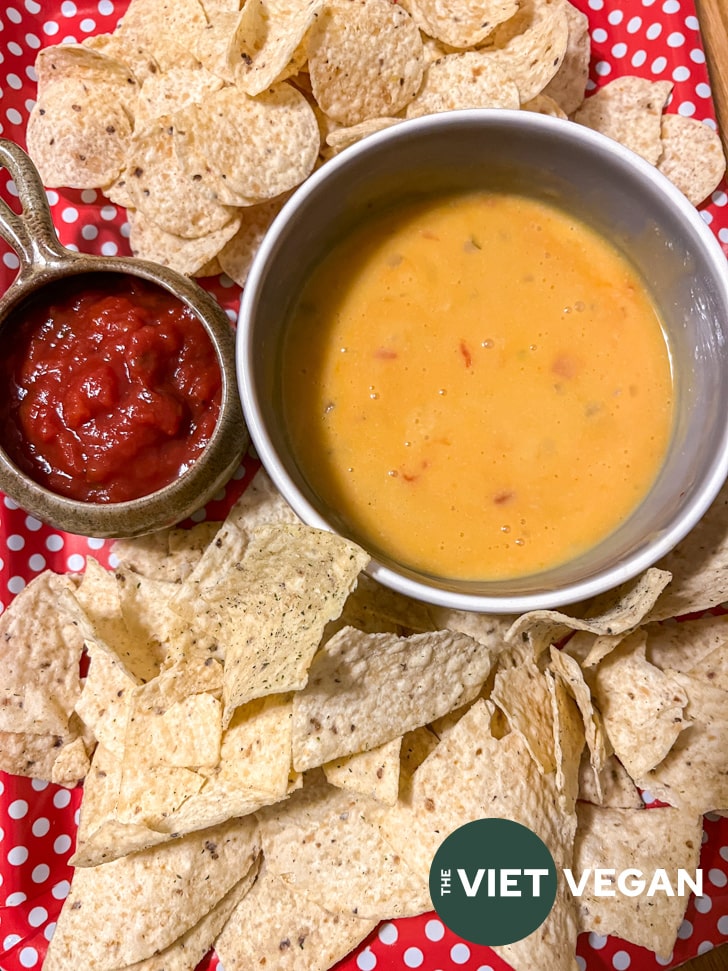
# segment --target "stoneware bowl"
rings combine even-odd
[[[299,517],[313,525],[344,533],[348,531],[337,510],[324,505],[304,478],[292,454],[281,418],[279,372],[281,342],[291,307],[314,266],[333,244],[366,215],[423,188],[445,192],[486,189],[507,173],[510,188],[556,204],[610,239],[633,262],[660,310],[671,348],[676,395],[676,417],[668,453],[651,491],[633,515],[597,547],[562,566],[516,580],[464,583],[423,575],[375,556],[370,573],[389,587],[432,603],[463,609],[511,613],[577,602],[625,582],[659,560],[696,524],[723,484],[728,466],[728,266],[719,245],[692,205],[653,167],[617,143],[576,124],[528,112],[473,110],[434,115],[400,124],[362,140],[322,167],[287,202],[265,239],[252,266],[243,297],[237,336],[238,379],[249,431],[264,465]]]
[[[66,249],[57,238],[41,179],[28,156],[15,143],[0,139],[0,163],[13,177],[23,211],[19,215],[0,199],[0,235],[15,249],[20,261],[18,276],[0,300],[0,342],[12,340],[12,327],[21,319],[24,306],[46,286],[77,277],[80,287],[93,281],[94,274],[126,274],[147,280],[171,292],[195,313],[213,342],[222,375],[222,396],[218,421],[208,445],[191,468],[165,487],[135,500],[113,503],[98,503],[72,500],[50,492],[21,472],[0,447],[0,489],[33,516],[61,530],[89,536],[110,537],[141,535],[183,520],[210,499],[231,476],[248,442],[235,376],[234,338],[229,319],[217,302],[194,282],[161,265],[133,258],[88,256]]]

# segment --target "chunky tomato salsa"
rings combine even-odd
[[[149,494],[172,482],[194,463],[213,433],[221,403],[221,373],[212,342],[196,315],[169,291],[141,279],[120,274],[100,274],[71,280],[22,310],[22,320],[7,329],[6,346],[0,356],[0,380],[7,391],[0,405],[0,442],[11,460],[36,481],[55,493],[79,500],[108,503],[125,501]]]

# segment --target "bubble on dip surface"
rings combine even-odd
[[[527,576],[567,561],[599,543],[637,508],[660,469],[672,432],[673,390],[669,348],[655,307],[631,264],[602,237],[561,210],[531,198],[499,192],[420,200],[375,216],[335,247],[314,271],[290,316],[282,358],[281,396],[287,432],[300,469],[324,504],[337,512],[347,531],[375,554],[438,578],[485,580]]]
[[[42,296],[21,309],[4,331],[0,374],[5,391],[0,406],[0,441],[9,458],[30,477],[53,492],[73,499],[109,503],[131,500],[151,493],[175,480],[191,466],[209,441],[217,420],[221,399],[221,374],[213,344],[200,320],[183,302],[163,288],[138,278],[119,274],[97,274],[73,279],[43,291]]]

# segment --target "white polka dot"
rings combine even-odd
[[[647,53],[643,50],[637,50],[633,55],[631,59],[631,63],[634,67],[638,67],[642,66],[645,62],[647,58]],[[646,793],[642,793],[643,800],[645,800]]]
[[[31,876],[32,882],[39,884],[45,882],[50,875],[50,867],[44,863],[36,866],[33,870]]]
[[[723,935],[728,936],[728,915],[722,915],[718,920],[716,925],[719,932]]]
[[[117,555],[112,552],[109,556],[109,565],[112,569],[116,569],[120,565],[120,561]]]
[[[659,37],[662,31],[662,25],[658,22],[653,23],[647,28],[646,35],[649,40],[654,40]]]
[[[593,10],[599,10],[603,9],[604,5],[604,0],[588,0],[588,6]]]
[[[237,311],[231,308],[226,309],[226,313],[230,320],[233,322],[237,319]]]
[[[688,80],[690,76],[690,70],[685,66],[682,65],[675,68],[672,75],[673,80],[677,82],[682,82]]]
[[[705,54],[703,50],[699,48],[691,50],[689,55],[691,60],[695,63],[701,64],[705,63]]]
[[[718,887],[724,887],[728,882],[728,877],[722,870],[715,868],[711,868],[708,872],[708,877],[711,883]]]
[[[194,512],[191,516],[192,521],[198,523],[203,521],[207,518],[206,510],[203,508]]]
[[[31,570],[35,572],[39,572],[45,569],[46,565],[46,559],[40,554],[33,554],[29,559],[28,564]]]
[[[580,955],[576,955],[576,961],[579,971],[586,971],[586,967],[587,967],[585,959]]]
[[[75,223],[79,217],[79,213],[77,209],[73,207],[67,207],[62,210],[61,216],[62,220],[66,223]]]
[[[417,947],[408,947],[403,956],[403,961],[406,967],[415,968],[419,967],[422,965],[424,958],[423,952]]]
[[[37,966],[39,961],[38,951],[34,947],[26,946],[20,951],[19,960],[20,965],[24,968],[33,968]]]
[[[28,46],[33,49],[38,49],[41,45],[41,41],[36,35],[28,32],[25,36],[25,41]]]
[[[699,214],[700,216],[707,225],[710,225],[713,221],[713,217],[712,213],[711,213],[706,210],[701,210]]]
[[[378,931],[378,938],[383,944],[390,945],[394,944],[398,939],[399,933],[396,925],[390,922],[385,922],[380,927]]]
[[[89,33],[93,32],[96,28],[96,24],[94,20],[90,18],[86,18],[81,21],[79,26],[81,31],[85,33]]]
[[[66,35],[61,41],[62,44],[74,45],[78,44],[78,39],[73,35]]]
[[[593,40],[597,43],[604,43],[607,39],[607,32],[602,28],[597,28],[593,31],[592,36]]]
[[[10,578],[7,585],[9,592],[15,595],[19,594],[26,587],[26,580],[21,576],[17,575]]]
[[[432,919],[427,921],[425,928],[425,935],[429,940],[434,942],[441,940],[444,936],[445,931],[444,926],[440,920]]]
[[[11,934],[6,936],[3,940],[3,945],[4,949],[8,951],[21,941],[21,937],[16,934]]]
[[[612,964],[616,971],[624,971],[630,966],[631,960],[629,955],[626,951],[620,950],[615,953],[612,958]]]
[[[43,934],[44,938],[49,942],[53,936],[56,926],[56,922],[49,922],[44,929]]]
[[[97,199],[97,192],[93,189],[84,189],[81,193],[81,198],[84,203],[89,204],[93,204]]]
[[[86,240],[93,240],[97,238],[99,232],[97,227],[93,225],[87,224],[82,227],[81,232],[82,238]]]
[[[600,76],[606,76],[610,74],[612,70],[612,67],[610,63],[606,61],[598,61],[595,65],[595,73]]]
[[[229,277],[225,274],[222,274],[219,279],[220,285],[224,288],[228,289],[233,287],[237,284]]]
[[[3,499],[4,504],[8,509],[13,510],[18,509],[18,505],[10,497],[6,496]]]
[[[663,11],[668,14],[673,14],[679,12],[680,6],[678,0],[665,0],[662,7]]]
[[[14,125],[19,125],[23,123],[23,117],[18,110],[14,108],[11,108],[6,111],[6,116],[9,122]]]
[[[69,18],[75,17],[78,13],[76,5],[72,0],[63,0],[61,7],[61,13],[64,17]]]
[[[74,813],[74,823],[78,828],[78,826],[80,822],[80,808],[79,806]]]
[[[11,73],[6,76],[6,81],[9,87],[18,90],[22,88],[23,83],[21,79],[15,73]]]
[[[114,6],[111,0],[101,0],[98,4],[98,11],[102,16],[106,16],[110,15],[114,13]]]
[[[114,256],[118,254],[118,246],[115,242],[111,241],[107,241],[102,244],[101,251],[103,255],[108,256]]]
[[[356,964],[360,971],[371,971],[377,966],[377,958],[368,946],[366,949],[357,956]]]
[[[25,528],[32,532],[38,531],[42,526],[41,521],[36,518],[31,516],[27,516],[25,520]]]
[[[20,264],[17,255],[14,253],[5,253],[3,256],[3,262],[6,267],[12,270],[18,269]]]
[[[18,799],[9,804],[8,811],[8,815],[13,819],[17,820],[22,818],[27,815],[29,807],[27,801],[22,799]]]
[[[33,927],[39,927],[48,920],[48,912],[43,906],[37,906],[32,909],[28,915],[28,923]]]
[[[38,14],[41,10],[41,4],[36,1],[38,0],[26,0],[24,5],[26,10],[33,15]]]
[[[13,866],[22,866],[27,860],[30,854],[26,846],[19,845],[12,848],[7,854],[7,861]]]
[[[725,191],[721,190],[717,190],[712,193],[711,198],[712,201],[716,206],[723,207],[728,203],[728,195]],[[728,860],[728,856],[723,857]]]
[[[65,542],[63,537],[58,534],[50,534],[45,541],[46,548],[51,552],[59,552],[63,547]]]
[[[16,56],[22,56],[24,52],[22,48],[18,43],[12,41],[7,44],[7,50],[11,53]]]
[[[689,920],[685,919],[680,926],[678,930],[678,937],[683,940],[688,939],[692,935],[693,931],[693,925]]]
[[[634,16],[627,22],[627,31],[632,34],[637,32],[640,28],[642,24],[642,18],[638,16]]]
[[[31,785],[34,790],[39,792],[47,789],[49,784],[48,781],[40,779],[31,779]]]
[[[45,34],[49,36],[53,36],[57,34],[59,30],[59,24],[53,21],[46,21],[43,26],[43,30]]]
[[[63,880],[53,886],[52,891],[53,897],[58,900],[65,900],[70,890],[70,882],[66,880]]]
[[[19,891],[10,894],[6,899],[6,906],[11,907],[17,907],[24,903],[28,899],[25,893]]]
[[[117,210],[115,206],[111,205],[106,205],[101,208],[100,213],[101,218],[106,221],[110,221],[115,219],[117,214]]]
[[[128,239],[131,233],[131,227],[130,222],[126,221],[121,224],[119,231],[121,236]]]
[[[605,947],[607,941],[607,937],[599,935],[593,932],[589,933],[589,944],[592,949],[596,950],[600,950]]]
[[[62,788],[53,795],[53,805],[58,809],[66,808],[71,801],[71,795],[68,789]]]
[[[696,16],[692,15],[688,15],[685,19],[685,25],[687,29],[695,31],[699,31],[700,27],[699,22]]]
[[[667,36],[667,43],[669,47],[678,48],[684,45],[685,41],[685,38],[683,34],[679,32],[673,32]]]
[[[480,965],[476,971],[494,971],[494,969],[489,965]]]
[[[622,10],[618,9],[610,11],[607,18],[609,23],[612,25],[617,25],[621,23],[624,15]]]
[[[86,541],[89,548],[93,550],[97,551],[103,548],[105,541],[104,539],[97,537],[89,537]]]
[[[6,541],[9,549],[14,552],[22,550],[25,545],[25,538],[18,534],[11,534]]]
[[[705,83],[700,83],[696,85],[696,93],[699,97],[707,99],[711,97],[711,89],[709,85]]]
[[[53,844],[54,852],[58,855],[63,855],[67,853],[72,844],[71,838],[66,834],[62,834],[56,838]]]
[[[627,51],[627,45],[622,42],[615,44],[612,48],[612,55],[616,58],[621,59],[626,55]]]
[[[81,554],[75,553],[68,557],[67,562],[67,567],[70,572],[79,572],[84,568],[85,560]]]
[[[18,24],[22,22],[22,15],[15,8],[7,7],[5,12],[8,20],[15,24]]]
[[[694,906],[697,911],[702,914],[709,912],[712,908],[712,900],[707,894],[703,894],[700,896],[694,898]]]
[[[690,117],[694,115],[696,110],[695,106],[692,102],[688,101],[683,101],[678,107],[678,113],[683,116]]]
[[[653,61],[651,66],[651,70],[653,74],[658,74],[664,71],[667,65],[667,58],[663,56],[660,56]]]
[[[470,959],[471,953],[469,947],[463,943],[457,943],[451,948],[450,955],[452,961],[456,964],[465,964]]]

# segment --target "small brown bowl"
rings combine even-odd
[[[222,377],[221,405],[215,429],[204,450],[187,471],[165,487],[136,499],[119,502],[78,501],[54,493],[33,480],[13,463],[0,444],[0,489],[33,516],[63,531],[97,537],[137,536],[180,522],[206,503],[224,484],[235,469],[248,442],[236,381],[234,337],[228,317],[213,297],[189,279],[162,265],[134,258],[90,256],[64,248],[57,237],[42,182],[30,158],[14,143],[0,138],[0,166],[7,168],[14,180],[23,210],[19,215],[0,199],[0,234],[16,252],[20,261],[19,275],[0,299],[0,341],[12,340],[12,329],[22,320],[24,307],[38,298],[44,288],[78,277],[79,286],[92,283],[96,274],[124,274],[146,280],[170,292],[194,313],[208,333],[216,354]]]

